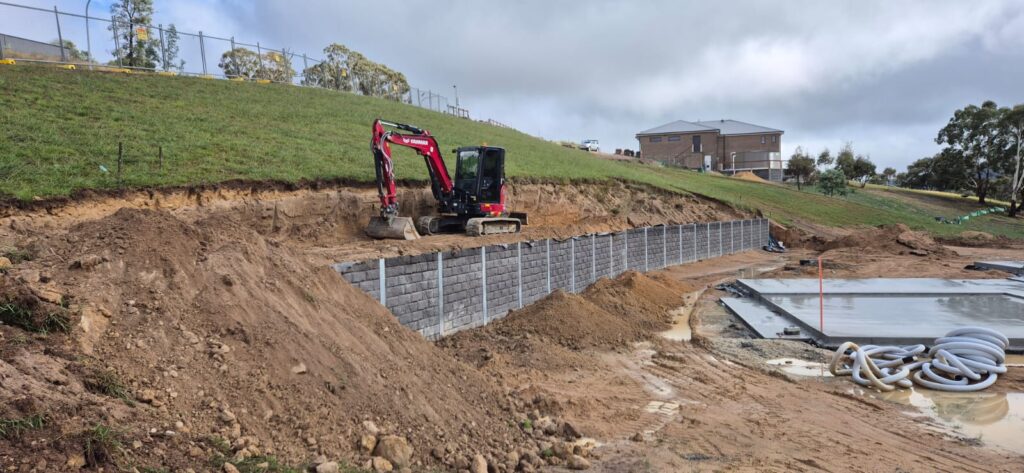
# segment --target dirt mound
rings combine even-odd
[[[355,445],[364,433],[398,434],[413,447],[413,464],[445,463],[452,466],[478,453],[494,459],[503,458],[524,440],[522,432],[506,422],[516,416],[507,395],[490,379],[450,357],[399,324],[380,304],[345,282],[329,268],[312,265],[291,250],[226,217],[207,218],[190,225],[162,211],[122,209],[109,217],[76,225],[65,234],[44,235],[35,247],[48,249],[38,259],[18,265],[6,276],[24,282],[29,292],[55,297],[75,315],[71,334],[38,337],[10,325],[2,326],[5,339],[28,340],[11,350],[7,344],[0,365],[0,405],[20,405],[33,398],[35,404],[18,415],[39,415],[46,419],[44,427],[26,431],[18,440],[0,443],[0,456],[32,450],[52,466],[81,461],[179,469],[191,466],[270,455],[289,463],[307,463],[321,455],[363,462],[370,454]],[[84,447],[99,429],[119,445],[140,445],[132,449],[110,449],[110,458],[90,459]],[[57,436],[63,440],[42,445],[38,440]]]
[[[833,240],[825,240],[819,237],[814,237],[801,244],[822,251],[851,248],[868,248],[893,252],[899,254],[910,254],[918,256],[926,256],[933,255],[942,256],[950,254],[949,250],[926,233],[912,230],[904,224],[895,224],[853,231],[851,234]]]
[[[593,347],[624,346],[643,337],[643,330],[623,318],[603,309],[584,297],[557,290],[549,296],[519,311],[514,312],[507,318],[495,325],[496,333],[525,333],[548,339],[567,348],[576,350]]]
[[[668,315],[668,311],[683,304],[683,295],[695,290],[684,283],[673,281],[667,277],[662,277],[657,280],[638,272],[630,271],[613,280],[603,279],[592,285],[583,293],[583,297],[588,301],[634,326],[648,332],[662,331],[670,328],[672,317]]]
[[[752,182],[768,183],[769,181],[766,180],[749,171],[744,171],[736,174],[732,176],[734,178]]]

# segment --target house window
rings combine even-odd
[[[654,136],[650,137],[650,142],[653,143],[661,142],[662,141],[662,137],[658,136]]]
[[[764,135],[762,135],[761,138],[761,144],[766,144],[767,142],[767,137]]]
[[[701,137],[700,135],[694,135],[692,138],[692,152],[697,153],[702,152],[702,148]]]
[[[672,142],[676,142],[680,141],[681,137],[678,135],[670,135],[672,136],[668,136],[667,141]]]
[[[778,135],[772,135],[772,142],[773,144],[778,142]]]

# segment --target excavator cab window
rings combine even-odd
[[[480,160],[480,154],[478,149],[458,149],[458,155],[455,183],[455,187],[467,195],[475,196],[477,192],[478,180],[478,175]]]
[[[487,203],[495,203],[500,202],[500,195],[503,178],[503,170],[504,150],[500,148],[484,148],[480,168],[480,201]]]
[[[455,182],[455,187],[466,195],[476,197],[479,202],[486,203],[495,203],[500,201],[500,193],[503,180],[504,156],[504,149],[483,147],[481,148],[463,148],[456,151],[458,156]]]

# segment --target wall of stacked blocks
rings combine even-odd
[[[602,277],[613,277],[630,270],[644,272],[761,248],[769,243],[769,222],[766,218],[745,220],[645,227],[614,233],[583,235],[564,240],[547,239],[407,256],[340,263],[332,265],[346,280],[372,296],[390,310],[402,324],[433,340],[505,317],[509,312],[534,302],[558,289],[577,294]]]

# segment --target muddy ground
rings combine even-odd
[[[847,381],[793,376],[764,362],[785,357],[824,362],[828,353],[805,344],[756,339],[719,305],[717,283],[750,276],[809,277],[812,271],[797,261],[823,253],[829,277],[1006,277],[963,269],[973,260],[1018,258],[1024,244],[1006,240],[952,247],[903,228],[845,230],[823,235],[779,233],[799,247],[784,255],[756,251],[598,283],[580,295],[557,293],[490,326],[457,334],[434,345],[397,324],[385,309],[325,267],[329,262],[511,241],[510,235],[473,239],[452,235],[407,242],[377,242],[361,236],[360,227],[372,213],[373,191],[362,187],[338,189],[181,191],[89,198],[70,204],[8,211],[0,220],[0,246],[12,264],[0,273],[0,336],[0,468],[4,471],[232,471],[285,471],[280,465],[330,470],[331,462],[381,471],[559,471],[566,468],[599,471],[1022,471],[1024,452],[989,435],[989,440],[940,420],[920,416],[919,409],[853,389]],[[716,220],[750,216],[717,203],[623,184],[579,185],[569,188],[534,183],[514,189],[512,207],[532,214],[522,238],[546,238],[650,224]],[[991,391],[996,394],[1024,392],[1024,368],[1013,368]],[[403,208],[413,214],[428,211],[429,193],[420,189],[404,191]]]

